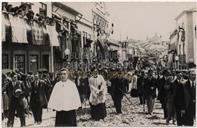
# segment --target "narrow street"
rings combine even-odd
[[[84,110],[82,111],[84,112],[78,112],[77,121],[77,125],[81,127],[93,127],[91,126],[98,127],[104,127],[106,126],[110,127],[117,126],[121,127],[136,126],[166,126],[165,121],[163,118],[163,111],[159,102],[160,101],[156,101],[155,104],[154,111],[153,115],[149,115],[144,113],[143,110],[143,105],[139,105],[139,101],[138,98],[131,98],[128,94],[128,96],[132,102],[131,106],[129,102],[124,96],[122,103],[123,101],[123,114],[117,115],[115,113],[115,109],[112,102],[111,98],[108,94],[106,103],[107,111],[107,116],[103,122],[103,120],[97,121],[95,121],[90,119],[89,109],[88,108]],[[44,109],[43,114],[43,121],[41,125],[38,126],[40,127],[53,127],[55,122],[55,112],[50,110]],[[27,127],[38,127],[33,124],[33,118],[31,115],[27,116]],[[15,118],[15,120],[14,127],[18,127],[20,126],[20,122],[19,118]],[[5,119],[2,126],[5,127],[6,125],[7,119]],[[177,126],[171,123],[167,126]]]
[[[196,57],[197,24],[196,20],[197,14],[197,5],[196,1],[179,2],[169,2],[157,0],[154,2],[149,1],[145,2],[137,2],[133,0],[128,2],[98,1],[87,2],[83,1],[77,2],[60,1],[40,2],[19,2],[6,1],[2,2],[1,30],[2,62],[1,86],[2,90],[2,101],[1,110],[2,114],[1,127],[49,127],[68,126],[89,127],[163,127],[196,126],[196,73],[197,55]],[[146,98],[148,105],[141,105],[142,98]],[[87,100],[86,102],[81,105],[81,101]],[[173,123],[168,121],[173,117]]]

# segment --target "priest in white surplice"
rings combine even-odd
[[[81,105],[81,103],[78,91],[76,86],[75,83],[68,79],[68,75],[69,75],[68,69],[63,68],[61,71],[61,81],[60,81],[57,83],[55,85],[53,90],[48,104],[48,108],[50,108],[56,111],[56,115],[55,126],[75,126],[77,125],[76,120],[76,111]]]
[[[99,75],[99,73],[95,67],[93,70],[92,68],[92,74],[93,76],[89,78],[89,84],[91,93],[90,96],[89,101],[90,99],[91,115],[92,119],[97,120],[103,119],[105,118],[107,113],[106,112],[106,108],[105,104],[107,89],[106,82],[102,76],[103,75]]]

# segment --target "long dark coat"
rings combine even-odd
[[[31,107],[34,107],[38,105],[38,104],[42,106],[44,108],[48,107],[47,106],[47,98],[45,90],[46,83],[43,81],[41,80],[37,80],[39,81],[37,87],[34,80],[31,84],[32,89],[31,87],[31,91],[30,104]]]
[[[185,113],[184,124],[187,125],[192,126],[193,124],[193,120],[195,119],[193,119],[195,115],[195,107],[194,109],[195,105],[195,101],[194,103],[195,99],[195,85],[193,88],[189,80],[185,83],[184,88],[184,94],[185,98],[184,96],[185,103],[186,115]]]
[[[173,92],[173,86],[172,88],[173,84],[172,85],[171,81],[167,80],[166,81],[164,77],[162,78],[158,81],[158,83],[160,86],[159,92],[158,95],[158,99],[160,100],[161,104],[166,104],[168,100],[170,94],[171,95]]]
[[[153,76],[152,78],[148,79],[150,78],[145,78],[144,83],[145,93],[145,97],[151,96],[155,98],[156,96],[156,86],[157,88],[156,81],[156,80]]]

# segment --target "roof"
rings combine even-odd
[[[183,15],[186,13],[193,12],[197,12],[196,8],[192,8],[192,9],[182,11],[175,19],[176,20],[177,20]]]
[[[62,9],[62,10],[70,12],[77,16],[78,15],[83,15],[81,13],[74,9],[68,6],[67,5],[60,2],[55,2],[51,3],[55,6],[56,6]]]
[[[113,45],[115,46],[119,46],[119,41],[112,39],[108,39],[108,42]]]

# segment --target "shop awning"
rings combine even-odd
[[[6,30],[9,28],[10,28],[10,24],[8,17],[8,14],[4,13],[2,13],[2,30],[1,28],[2,36],[2,41],[6,41],[6,37],[8,33]],[[10,29],[10,30],[11,30],[12,29]]]
[[[9,15],[9,19],[11,24],[12,34],[11,32],[12,38],[12,42],[15,43],[28,43],[27,38],[27,34],[23,34],[27,32],[26,24],[25,20],[17,16],[15,16]]]
[[[55,28],[55,26],[53,26],[47,25],[47,30],[49,35],[50,45],[51,46],[60,46],[58,36],[58,34]]]

